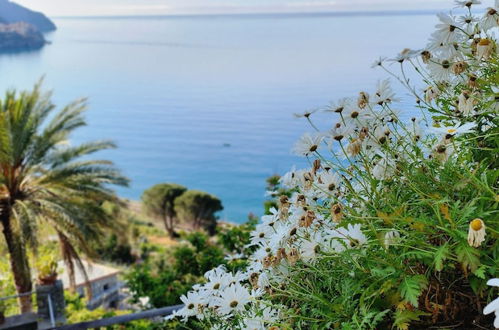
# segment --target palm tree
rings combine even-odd
[[[101,150],[115,147],[111,142],[93,142],[71,147],[68,139],[75,129],[86,125],[82,115],[86,107],[85,100],[78,100],[68,105],[58,112],[54,113],[55,106],[50,102],[51,94],[41,92],[39,83],[29,92],[8,91],[0,102],[0,219],[9,256],[11,269],[18,294],[32,291],[32,277],[27,252],[27,248],[37,248],[37,226],[52,226],[65,243],[61,243],[61,247],[70,253],[62,258],[67,262],[75,259],[76,246],[85,248],[89,237],[96,237],[100,230],[100,225],[109,221],[102,209],[101,204],[105,201],[116,201],[115,195],[108,185],[126,185],[128,181],[113,166],[109,161],[90,160],[88,155]],[[23,313],[31,310],[31,297],[27,295],[19,298],[20,309]]]

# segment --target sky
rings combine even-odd
[[[453,0],[13,0],[16,2],[34,10],[40,11],[49,16],[97,16],[120,15],[158,15],[181,14],[249,13],[282,12],[320,12],[343,11],[373,11],[396,10],[432,10],[446,8],[453,4]]]

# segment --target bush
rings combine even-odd
[[[493,321],[493,311],[498,315],[495,325],[499,324],[498,299],[484,310],[489,316],[483,316],[484,307],[496,293],[489,285],[498,285],[499,279],[486,281],[499,275],[498,213],[499,195],[499,59],[495,34],[499,25],[499,2],[482,17],[439,15],[441,21],[427,48],[417,51],[406,49],[393,59],[376,61],[374,66],[382,69],[399,81],[415,98],[415,106],[421,110],[421,118],[407,116],[394,109],[397,100],[388,80],[380,81],[372,94],[361,90],[358,96],[340,100],[325,109],[334,120],[330,131],[304,134],[294,147],[295,153],[307,157],[312,167],[288,172],[279,179],[286,192],[275,196],[278,209],[269,211],[251,233],[251,244],[255,250],[247,257],[247,266],[244,272],[230,272],[222,265],[205,274],[204,284],[197,285],[181,299],[186,305],[177,315],[186,321],[195,320],[204,326],[225,329],[265,328],[273,326],[286,329],[356,329],[489,328]],[[408,77],[410,70],[426,87],[422,94]],[[302,116],[317,130],[314,124],[315,113],[306,112]],[[390,71],[390,62],[400,68],[400,74]],[[476,3],[459,1],[460,5],[469,9]],[[275,179],[270,179],[270,186],[276,188]]]

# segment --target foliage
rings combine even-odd
[[[123,310],[106,310],[102,308],[99,308],[92,310],[87,309],[85,301],[76,293],[72,294],[66,290],[64,294],[66,303],[66,313],[67,323],[70,324],[78,323],[88,321],[92,321],[131,313],[131,311]],[[105,328],[109,330],[148,330],[161,329],[155,323],[149,320],[139,320],[137,321],[133,321],[126,324],[115,325],[106,327]]]
[[[174,206],[176,213],[180,219],[186,222],[192,222],[195,229],[199,229],[203,227],[208,230],[209,233],[214,233],[216,226],[216,212],[223,210],[222,202],[216,197],[210,194],[196,190],[188,190],[179,197],[175,199]]]
[[[95,249],[100,259],[112,262],[123,264],[130,264],[134,262],[135,258],[132,254],[132,248],[130,244],[125,240],[114,233],[112,233],[106,237],[100,245],[96,245]]]
[[[182,302],[178,299],[189,290],[195,283],[199,282],[207,271],[221,264],[226,264],[229,268],[234,270],[242,268],[246,263],[241,264],[237,258],[226,261],[224,257],[226,253],[238,254],[247,249],[243,247],[249,243],[249,231],[254,227],[255,219],[251,219],[247,224],[226,226],[219,230],[218,238],[211,238],[205,233],[196,231],[182,234],[183,243],[168,250],[161,252],[164,257],[157,260],[149,256],[143,264],[133,266],[132,270],[126,275],[127,284],[133,294],[132,302],[138,302],[140,297],[149,297],[151,306],[160,307],[175,305]],[[233,234],[242,241],[234,242],[227,238]],[[240,247],[244,250],[239,250],[236,246]]]
[[[226,251],[231,251],[232,253],[243,254],[247,254],[251,249],[247,246],[250,241],[250,233],[254,230],[256,225],[258,222],[258,218],[251,214],[249,214],[247,222],[239,225],[221,225],[217,227],[217,235],[219,243],[223,246]]]
[[[166,230],[173,238],[175,236],[174,227],[174,221],[176,217],[176,213],[174,201],[186,191],[188,190],[181,185],[169,183],[163,183],[161,184],[157,184],[144,191],[142,198],[143,204],[147,212],[153,216],[160,218],[163,222]]]
[[[83,114],[86,107],[85,100],[78,100],[55,112],[50,93],[42,93],[38,83],[32,91],[18,92],[10,89],[0,101],[0,169],[0,220],[3,226],[3,234],[8,250],[15,282],[18,293],[28,292],[32,289],[30,264],[27,255],[27,248],[37,249],[39,227],[50,226],[66,241],[61,246],[65,252],[65,261],[72,266],[72,259],[80,266],[77,248],[88,253],[88,242],[99,237],[101,228],[112,224],[100,205],[105,201],[116,199],[109,185],[127,185],[127,180],[112,165],[109,161],[91,160],[90,156],[101,150],[114,148],[114,144],[107,141],[90,142],[79,145],[70,145],[68,142],[74,130],[85,125]],[[23,313],[29,311],[31,306],[29,297],[19,298]]]
[[[291,197],[292,191],[283,187],[280,182],[281,178],[279,175],[274,175],[267,178],[266,181],[267,186],[266,187],[267,192],[266,195],[271,199],[267,199],[264,203],[264,214],[271,214],[271,209],[278,208],[278,198],[284,196]]]
[[[361,91],[358,96],[339,100],[323,110],[334,119],[331,130],[322,133],[314,122],[317,111],[303,113],[315,132],[303,135],[294,147],[295,153],[307,157],[312,167],[288,172],[278,181],[286,191],[274,194],[276,209],[269,209],[250,235],[254,252],[248,255],[246,269],[233,271],[222,265],[205,274],[203,281],[181,298],[186,306],[177,313],[177,320],[200,322],[204,328],[228,329],[267,328],[273,326],[286,329],[340,329],[489,328],[494,316],[482,316],[482,309],[496,292],[487,285],[499,285],[499,280],[486,281],[499,275],[498,213],[499,141],[499,60],[496,36],[499,20],[498,2],[481,17],[471,14],[475,1],[456,1],[469,13],[463,16],[439,15],[440,22],[427,47],[418,51],[406,49],[393,59],[380,59],[373,64],[401,83],[415,98],[415,106],[421,110],[421,117],[412,117],[396,109],[397,99],[388,80],[380,81],[373,93]],[[488,314],[499,314],[498,301],[489,304]],[[422,93],[409,77],[409,70],[425,88]],[[269,182],[270,189],[280,189],[273,177]],[[401,70],[394,74],[391,64]]]
[[[155,307],[161,307],[179,304],[179,297],[183,294],[194,284],[198,281],[200,276],[213,267],[224,261],[223,256],[223,251],[217,246],[209,242],[207,235],[200,232],[194,232],[186,235],[185,239],[187,244],[182,244],[172,249],[170,260],[160,259],[156,261],[148,259],[146,263],[134,266],[130,272],[126,275],[127,284],[133,294],[133,301],[137,302],[139,297],[149,297],[151,305]]]
[[[57,275],[58,270],[58,266],[57,261],[54,255],[49,254],[45,254],[37,259],[36,261],[36,265],[37,275],[39,279],[41,279]]]

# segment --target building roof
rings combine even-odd
[[[116,268],[83,260],[82,261],[88,276],[90,282],[94,282],[117,274],[121,273],[121,270]],[[67,270],[65,265],[63,261],[58,261],[58,268],[63,270],[62,274],[59,274],[59,279],[61,279],[63,283],[64,288],[69,288],[69,278]],[[85,278],[83,274],[75,264],[75,278],[76,286],[80,286],[85,284]]]

